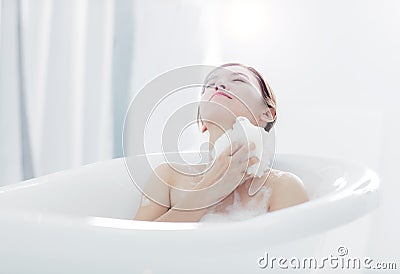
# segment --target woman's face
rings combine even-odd
[[[253,73],[246,68],[241,66],[220,67],[212,72],[206,81],[206,86],[204,92],[201,96],[200,107],[200,114],[205,123],[210,120],[223,126],[231,126],[234,122],[237,116],[243,116],[248,118],[250,122],[257,126],[260,126],[260,116],[268,109],[263,100],[259,84]]]

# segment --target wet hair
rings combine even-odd
[[[276,99],[275,95],[273,91],[268,84],[263,78],[259,72],[252,67],[249,67],[244,65],[240,63],[227,63],[222,65],[218,68],[224,67],[235,66],[240,66],[245,68],[252,72],[259,84],[264,102],[267,107],[269,108],[273,108],[275,111],[275,117],[274,121],[270,122],[268,122],[264,129],[268,132],[269,132],[275,123],[277,119],[276,110]],[[197,117],[197,122],[199,126],[199,120],[201,120],[200,111],[200,106],[198,106]],[[206,85],[203,85],[202,92],[203,94],[205,91]],[[207,83],[207,78],[206,81]]]

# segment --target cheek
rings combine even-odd
[[[250,93],[250,90],[249,92],[245,94],[243,93],[237,96],[239,97],[235,100],[236,105],[240,105],[240,108],[248,109],[250,110],[254,110],[255,108],[259,108],[260,103],[262,99],[255,94]]]
[[[263,110],[262,103],[260,98],[254,98],[251,96],[252,97],[240,98],[240,101],[236,99],[234,104],[232,104],[231,108],[235,113],[235,114],[239,116],[252,117],[253,115],[257,117],[261,112]]]

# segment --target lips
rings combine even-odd
[[[232,97],[231,97],[227,94],[221,91],[219,91],[215,93],[214,92],[213,97],[217,95],[221,95],[227,97],[227,98],[232,99]]]

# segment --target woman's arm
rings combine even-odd
[[[194,210],[180,210],[171,208],[170,210],[161,216],[155,219],[154,221],[171,222],[198,222],[203,216],[207,211],[207,208],[205,208]]]
[[[259,160],[255,157],[246,157],[249,151],[256,148],[253,142],[249,146],[245,146],[237,142],[233,142],[233,147],[229,146],[218,156],[216,162],[211,169],[207,171],[206,175],[191,189],[196,191],[190,191],[171,208],[170,195],[170,186],[177,180],[177,176],[174,170],[166,163],[159,166],[149,180],[146,193],[153,193],[149,196],[158,195],[156,201],[166,201],[161,205],[150,200],[148,205],[141,205],[135,219],[140,220],[167,221],[176,222],[181,221],[186,222],[199,221],[203,215],[207,212],[207,208],[200,208],[201,205],[211,205],[225,197],[236,188],[246,168]],[[160,175],[161,181],[156,175]],[[183,210],[185,209],[193,209],[191,210]]]
[[[171,180],[175,180],[174,172],[168,164],[165,163],[158,166],[147,181],[144,192],[151,197],[162,204],[162,205],[147,198],[146,196],[142,195],[140,206],[134,220],[152,221],[175,222],[198,222],[207,211],[207,208],[192,210],[183,210],[178,208],[195,208],[192,202],[198,199],[196,192],[187,193],[186,197],[171,208],[170,199],[170,192]],[[200,188],[202,184],[197,184]],[[197,186],[193,190],[197,189]]]
[[[152,221],[168,211],[170,207],[170,199],[169,195],[170,191],[170,186],[168,182],[170,175],[170,168],[167,164],[163,163],[155,168],[154,172],[150,176],[145,186],[144,191],[147,195],[157,201],[156,203],[142,194],[141,201],[139,208],[134,219],[135,220]]]
[[[303,183],[299,177],[290,172],[286,172],[281,176],[276,178],[276,179],[273,183],[273,188],[270,201],[268,210],[271,211],[277,210],[288,207],[308,201],[309,199],[304,187]]]

